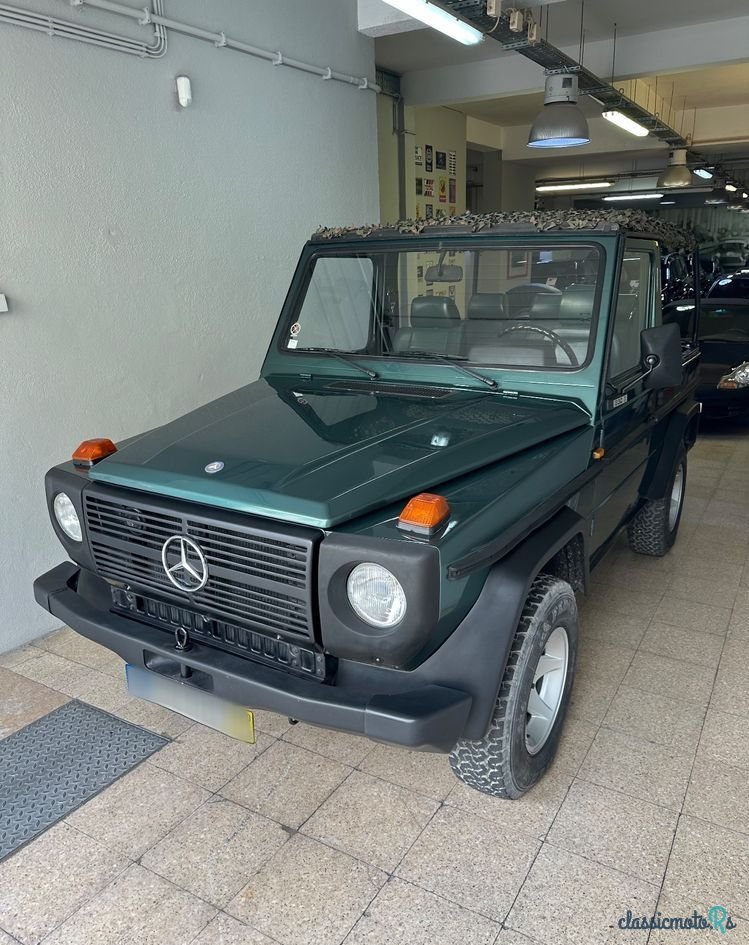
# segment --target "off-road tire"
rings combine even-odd
[[[490,727],[481,740],[460,739],[448,758],[454,773],[467,785],[488,794],[507,799],[515,799],[526,793],[542,776],[553,759],[557,748],[573,682],[578,633],[577,608],[574,592],[568,583],[557,577],[542,573],[533,581],[513,640]],[[526,746],[527,704],[537,664],[549,636],[559,625],[567,631],[568,661],[563,693],[556,718],[544,744],[535,756],[530,754]]]
[[[660,498],[649,500],[637,513],[628,526],[628,542],[632,551],[639,554],[662,557],[669,551],[675,542],[681,518],[686,488],[687,472],[687,464],[686,453],[682,451],[664,496]],[[672,494],[678,470],[682,469],[682,483],[679,510],[672,528],[669,522],[669,513]]]

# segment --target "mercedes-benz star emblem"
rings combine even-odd
[[[210,463],[205,466],[205,472],[209,474],[214,474],[219,472],[223,470],[225,465],[223,461],[215,461]]]
[[[176,535],[166,540],[162,547],[162,561],[165,572],[172,584],[180,590],[195,594],[206,585],[208,578],[208,568],[204,554],[198,545],[191,539],[184,536]]]

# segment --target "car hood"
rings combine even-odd
[[[327,528],[383,505],[437,486],[441,483],[590,423],[589,415],[575,403],[519,398],[516,402],[490,391],[428,388],[421,385],[397,386],[354,381],[291,381],[262,379],[146,434],[120,445],[119,451],[95,466],[89,476],[96,481],[273,518]],[[209,472],[212,464],[223,464],[217,472]]]

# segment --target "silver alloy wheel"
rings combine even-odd
[[[677,522],[682,501],[684,488],[684,481],[683,466],[681,463],[677,470],[672,488],[669,505],[668,522],[669,532],[673,531]]]
[[[526,747],[530,755],[536,755],[546,742],[556,720],[563,697],[567,675],[569,652],[569,644],[566,630],[562,627],[556,627],[548,638],[536,667],[528,701],[526,728]]]

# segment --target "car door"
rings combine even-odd
[[[650,393],[644,385],[640,337],[642,330],[660,322],[660,264],[657,243],[641,240],[631,240],[625,244],[621,267],[621,274],[613,312],[614,323],[609,340],[608,364],[601,416],[602,468],[596,480],[592,542],[593,550],[604,544],[618,528],[638,500],[638,492],[650,453]]]

